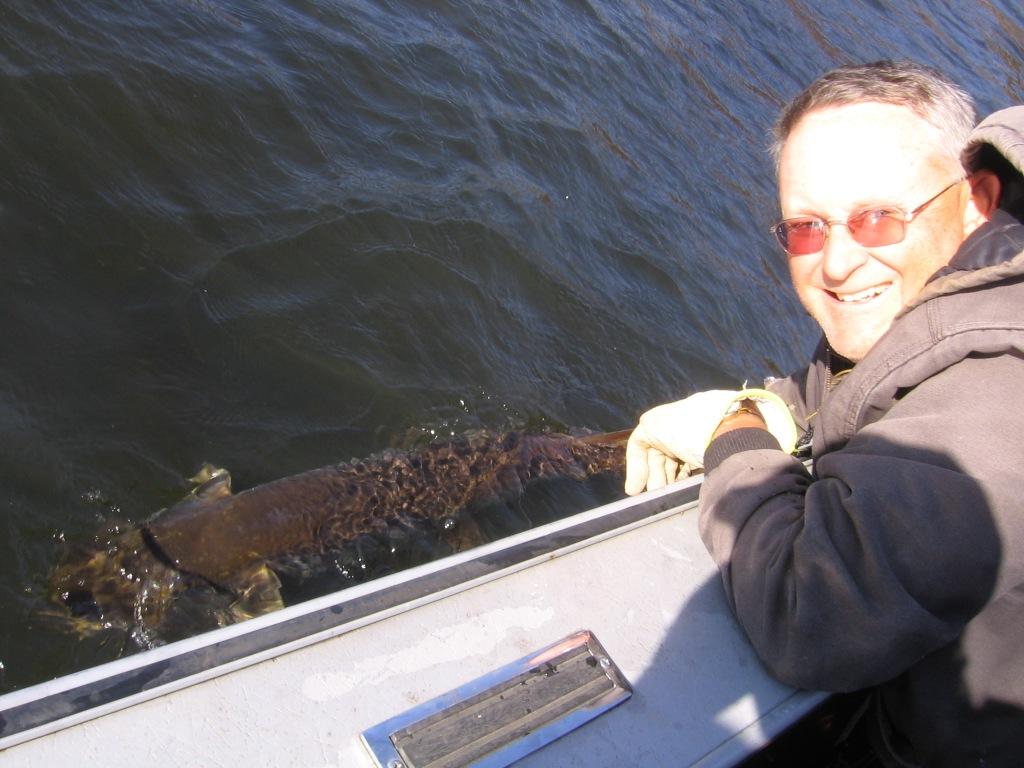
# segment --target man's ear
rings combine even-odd
[[[998,206],[1001,190],[1001,183],[999,177],[992,171],[983,169],[972,174],[967,178],[971,188],[971,193],[964,210],[964,232],[965,238],[981,225],[989,220]]]

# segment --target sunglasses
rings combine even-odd
[[[904,239],[908,224],[929,205],[949,190],[961,183],[964,179],[958,179],[910,212],[894,207],[865,209],[854,212],[845,220],[827,220],[814,216],[807,216],[785,219],[771,228],[782,247],[789,255],[798,256],[818,253],[823,249],[832,226],[837,224],[846,226],[852,238],[863,247],[875,247],[896,244]]]

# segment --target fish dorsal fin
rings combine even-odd
[[[230,474],[225,468],[217,468],[207,462],[191,480],[196,486],[192,493],[197,497],[204,500],[213,500],[231,495],[231,479]]]

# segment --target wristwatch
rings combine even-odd
[[[737,414],[746,413],[753,415],[764,421],[763,416],[752,399],[747,398],[740,400],[734,401],[730,406],[723,417],[723,421]]]

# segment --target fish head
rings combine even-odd
[[[113,538],[97,537],[96,543],[76,545],[68,549],[52,573],[49,584],[49,596],[74,632],[85,634],[114,628],[130,630],[159,610],[159,604],[167,599],[174,585],[170,570],[152,555],[138,530],[131,530]]]
[[[148,648],[230,624],[283,607],[280,591],[281,581],[264,563],[258,563],[236,575],[231,582],[222,586],[213,585],[201,577],[181,571],[155,554],[144,530],[131,529],[112,537],[98,536],[92,544],[70,546],[50,576],[49,593],[54,610],[45,612],[47,617],[72,634],[85,637],[111,631],[122,631],[141,647]]]

